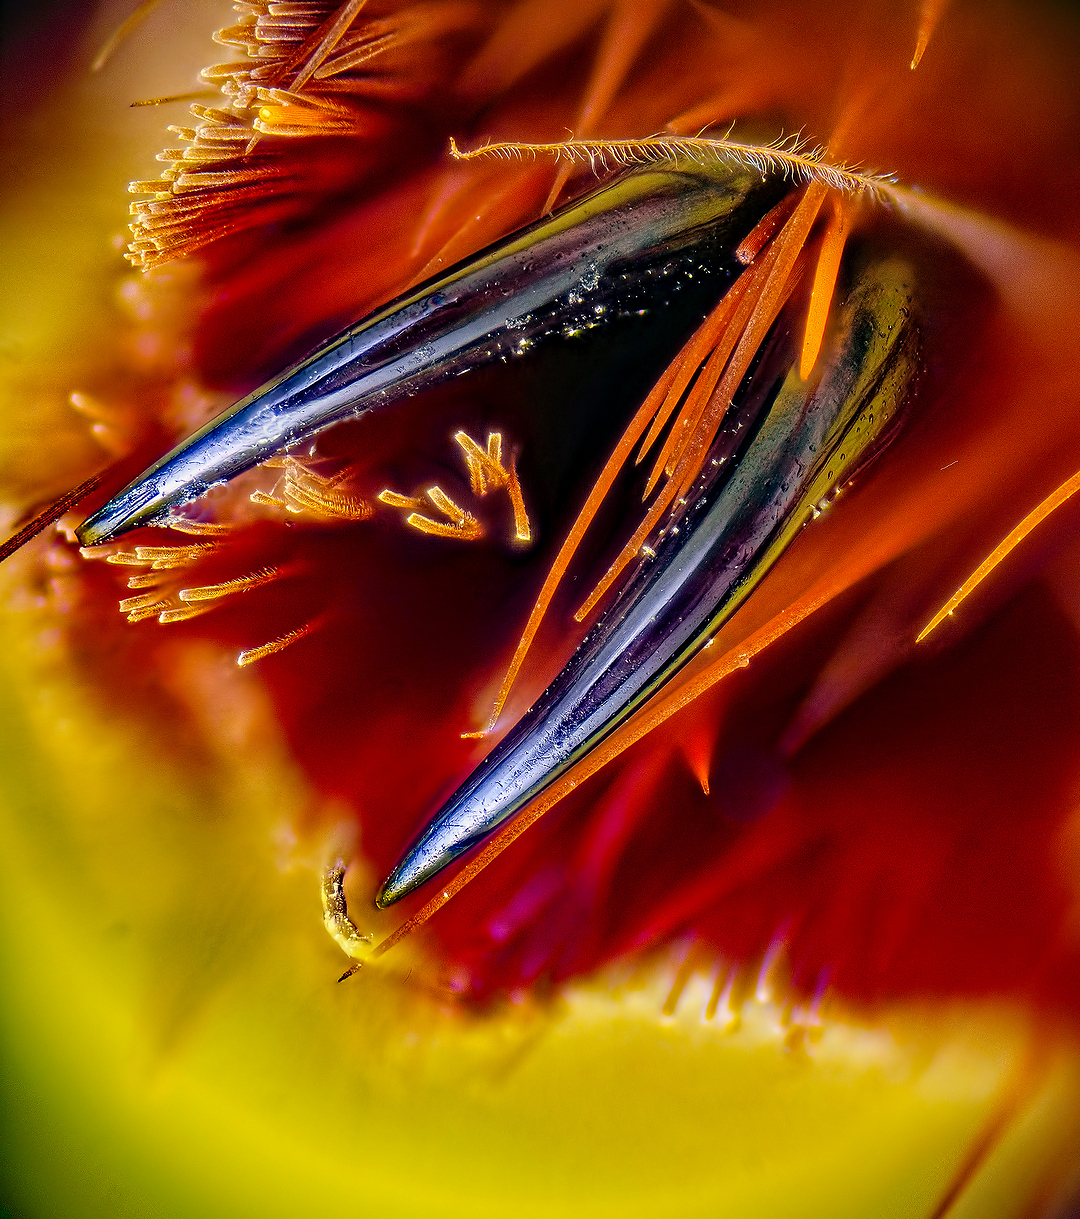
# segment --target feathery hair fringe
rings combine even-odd
[[[588,165],[595,174],[623,168],[688,159],[702,166],[717,162],[749,167],[761,174],[780,173],[795,183],[816,181],[845,194],[869,193],[873,198],[889,198],[897,181],[893,175],[869,172],[862,169],[828,161],[825,146],[810,146],[798,135],[784,137],[768,145],[734,141],[726,137],[689,137],[661,134],[654,136],[628,140],[574,139],[549,143],[501,142],[485,144],[470,150],[461,150],[452,136],[450,140],[451,157],[460,160],[494,157],[508,160],[551,155],[558,161]]]

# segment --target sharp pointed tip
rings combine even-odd
[[[448,833],[444,824],[446,812],[456,808],[452,801],[430,824],[420,839],[400,861],[381,886],[375,898],[375,904],[380,909],[385,909],[403,899],[440,874],[471,845],[471,836],[462,836],[458,824]]]
[[[80,546],[85,547],[91,547],[105,544],[114,540],[123,530],[113,526],[108,522],[100,519],[98,514],[94,514],[75,529],[75,534]]]
[[[96,514],[75,528],[75,535],[81,547],[91,547],[100,544],[110,539],[108,533],[98,528],[95,518]]]
[[[156,484],[148,479],[146,473],[118,493],[84,520],[75,530],[80,546],[89,547],[111,541],[121,534],[143,525],[151,524],[164,510]]]
[[[380,909],[387,909],[410,893],[416,888],[418,881],[403,881],[400,876],[401,868],[399,867],[383,884],[376,895],[375,900],[376,907]]]

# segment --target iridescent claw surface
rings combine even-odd
[[[471,368],[516,354],[530,343],[604,311],[630,308],[654,287],[657,269],[699,252],[702,244],[729,251],[784,188],[783,183],[766,183],[751,171],[702,166],[690,162],[647,168],[627,174],[411,292],[333,338],[321,348],[239,402],[168,453],[95,512],[76,530],[83,546],[97,545],[143,525],[166,525],[171,511],[336,423],[382,409]]]
[[[431,820],[380,889],[376,903],[383,908],[403,898],[483,840],[613,732],[697,652],[746,599],[796,535],[892,431],[918,366],[919,332],[914,316],[915,290],[912,268],[892,258],[861,265],[841,310],[829,360],[818,378],[801,380],[792,318],[782,315],[727,414],[693,490],[673,510],[617,596],[546,691]]]

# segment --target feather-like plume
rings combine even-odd
[[[450,155],[459,160],[493,157],[508,160],[552,156],[558,161],[588,166],[597,174],[617,169],[688,159],[700,165],[722,163],[750,168],[763,175],[779,173],[797,185],[816,182],[848,194],[868,193],[875,198],[889,199],[897,182],[893,175],[868,171],[828,160],[827,149],[821,145],[811,146],[798,135],[783,137],[769,144],[744,143],[725,137],[683,136],[660,134],[644,138],[619,140],[577,139],[547,143],[509,141],[488,143],[471,150],[461,150],[451,136]]]

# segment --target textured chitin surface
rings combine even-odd
[[[1071,14],[1018,4],[684,4],[653,0],[383,3],[343,6],[353,21],[330,52],[334,5],[279,26],[288,52],[255,78],[217,73],[250,89],[251,111],[183,120],[222,128],[182,163],[186,193],[145,196],[135,248],[154,293],[182,290],[183,316],[193,318],[195,376],[224,402],[249,390],[339,327],[591,185],[591,176],[547,159],[451,161],[447,143],[641,137],[666,130],[767,141],[797,131],[838,161],[893,173],[909,200],[852,206],[853,246],[908,250],[925,284],[923,375],[901,437],[806,530],[714,647],[733,647],[824,579],[841,591],[826,605],[572,793],[431,920],[423,934],[445,978],[476,998],[559,982],[627,951],[681,940],[753,968],[781,945],[803,993],[829,986],[849,1000],[1018,994],[1048,1011],[1080,1012],[1080,516],[1072,500],[1051,516],[922,644],[915,638],[946,599],[1027,513],[1079,468],[1080,142],[1080,40]],[[192,516],[233,529],[205,538],[143,530],[124,544],[216,547],[160,579],[172,605],[213,611],[128,623],[114,608],[136,566],[86,563],[83,596],[67,616],[84,665],[101,676],[103,696],[169,720],[179,746],[177,657],[191,641],[211,640],[239,652],[306,631],[256,662],[293,752],[318,795],[310,815],[355,818],[372,878],[385,876],[425,821],[484,753],[480,729],[551,561],[612,444],[710,300],[694,298],[680,323],[673,305],[565,338],[322,437],[307,473],[278,468],[194,506]],[[520,713],[581,636],[571,614],[641,518],[640,497],[611,507],[549,616],[506,715]],[[515,544],[507,491],[475,496],[455,431],[512,448],[536,540]],[[424,535],[376,498],[386,488],[411,496],[436,483],[482,525],[479,539]],[[133,393],[125,443],[136,466],[180,433],[175,402],[159,384]],[[274,23],[252,2],[226,38],[259,52]],[[190,602],[175,593],[251,576],[234,594]],[[198,276],[170,258],[199,259]]]

